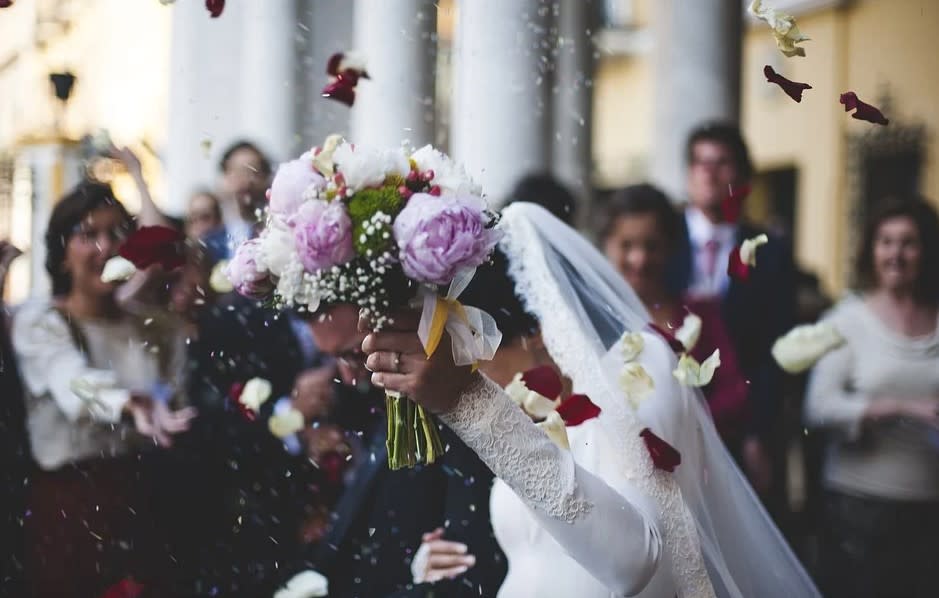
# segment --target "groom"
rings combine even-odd
[[[361,344],[366,334],[357,331],[358,310],[350,305],[339,305],[315,316],[310,324],[318,348],[336,359],[343,385],[364,390],[366,397],[347,397],[345,401],[362,400],[374,402],[371,417],[359,417],[358,430],[347,430],[360,436],[368,449],[333,513],[330,528],[309,559],[294,571],[313,569],[328,577],[330,595],[369,598],[414,598],[426,596],[473,597],[495,595],[506,573],[506,560],[493,535],[489,515],[489,495],[493,477],[487,466],[446,427],[441,427],[442,442],[448,450],[434,465],[392,471],[388,469],[385,442],[386,425],[382,392],[368,385],[370,374],[365,368]],[[475,556],[477,563],[461,576],[431,584],[413,584],[410,563],[422,540],[422,535],[439,527],[444,528],[444,539],[465,544],[469,553]]]

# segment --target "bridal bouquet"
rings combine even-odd
[[[436,349],[445,330],[451,337],[455,364],[472,365],[492,357],[502,337],[491,316],[477,309],[462,305],[456,300],[472,279],[476,268],[488,260],[501,236],[496,215],[488,210],[479,190],[462,168],[430,145],[409,153],[405,148],[379,149],[350,144],[336,135],[328,137],[323,145],[280,167],[269,190],[266,226],[257,238],[241,243],[227,267],[227,275],[238,293],[261,299],[271,299],[275,307],[313,312],[332,304],[354,304],[378,329],[391,324],[394,311],[411,306],[423,306],[419,334],[428,358]],[[443,451],[437,430],[424,410],[399,394],[387,393],[389,466],[395,469],[420,463],[432,463]]]

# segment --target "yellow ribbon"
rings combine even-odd
[[[468,325],[470,324],[464,308],[460,302],[456,300],[437,296],[427,340],[425,348],[425,352],[428,359],[431,357],[438,347],[447,324],[451,310],[455,313],[458,318]],[[476,361],[472,365],[473,372],[477,369],[478,365]]]

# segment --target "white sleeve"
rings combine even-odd
[[[825,355],[816,365],[812,372],[806,396],[805,419],[811,425],[836,429],[844,433],[849,440],[855,440],[860,436],[865,413],[872,401],[871,397],[852,389],[850,383],[853,360],[850,344],[845,345]]]
[[[68,327],[62,316],[47,305],[29,305],[17,312],[13,320],[12,339],[24,383],[31,395],[38,396],[49,394],[70,421],[76,421],[83,417],[114,424],[120,420],[122,409],[131,396],[130,391],[117,387],[113,372],[90,367],[85,356],[75,345]]]
[[[479,457],[502,480],[526,503],[545,530],[582,566],[618,596],[631,596],[640,592],[650,581],[658,565],[662,551],[662,539],[656,519],[643,494],[624,480],[614,488],[576,464],[570,452],[556,445],[515,405],[498,385],[481,376],[461,398],[455,409],[440,417]]]

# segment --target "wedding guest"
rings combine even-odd
[[[185,220],[185,231],[188,238],[193,239],[202,239],[212,232],[221,228],[223,224],[220,199],[215,194],[207,190],[199,190],[190,197]]]
[[[546,173],[533,173],[525,176],[517,182],[514,188],[508,195],[507,205],[516,202],[525,202],[532,203],[542,206],[559,219],[569,225],[575,222],[577,202],[575,197],[567,187],[550,174]]]
[[[32,478],[24,529],[26,543],[25,568],[32,595],[97,595],[106,587],[129,575],[158,581],[162,571],[154,544],[158,535],[149,516],[150,479],[140,464],[140,456],[148,447],[172,445],[174,436],[186,430],[195,413],[189,409],[174,411],[153,395],[161,382],[175,377],[168,369],[170,351],[156,351],[162,339],[154,338],[143,322],[121,311],[115,299],[115,284],[101,281],[104,265],[133,227],[130,217],[107,185],[84,182],[64,197],[53,209],[46,235],[46,268],[52,280],[52,299],[24,304],[13,316],[12,340],[25,386],[27,425],[32,455],[40,468]]]
[[[624,188],[613,195],[608,206],[601,241],[606,256],[635,291],[658,326],[669,332],[680,328],[687,314],[695,314],[703,320],[700,337],[690,353],[701,362],[719,349],[721,363],[711,383],[703,389],[719,433],[731,452],[738,457],[749,417],[748,390],[746,380],[740,369],[738,356],[723,318],[718,299],[703,297],[682,297],[669,288],[667,281],[667,265],[678,242],[680,218],[667,196],[660,189],[647,183]]]
[[[793,263],[791,253],[781,239],[771,235],[768,243],[759,249],[759,267],[753,269],[747,282],[729,278],[727,271],[728,258],[734,247],[764,231],[737,219],[738,206],[753,175],[753,167],[745,141],[736,125],[708,122],[692,132],[686,145],[688,203],[679,222],[679,241],[670,266],[670,284],[674,290],[692,297],[716,298],[750,388],[748,398],[753,415],[742,444],[742,462],[749,479],[774,513],[781,514],[785,509],[785,453],[782,443],[782,373],[771,357],[771,344],[792,326],[794,306]]]
[[[939,223],[935,210],[919,197],[883,201],[867,224],[856,262],[857,294],[842,299],[827,319],[844,338],[844,345],[821,358],[811,378],[805,413],[809,425],[826,427],[833,434],[824,471],[826,513],[820,566],[829,597],[861,598],[887,596],[927,597],[935,595],[939,568],[939,276]]]

